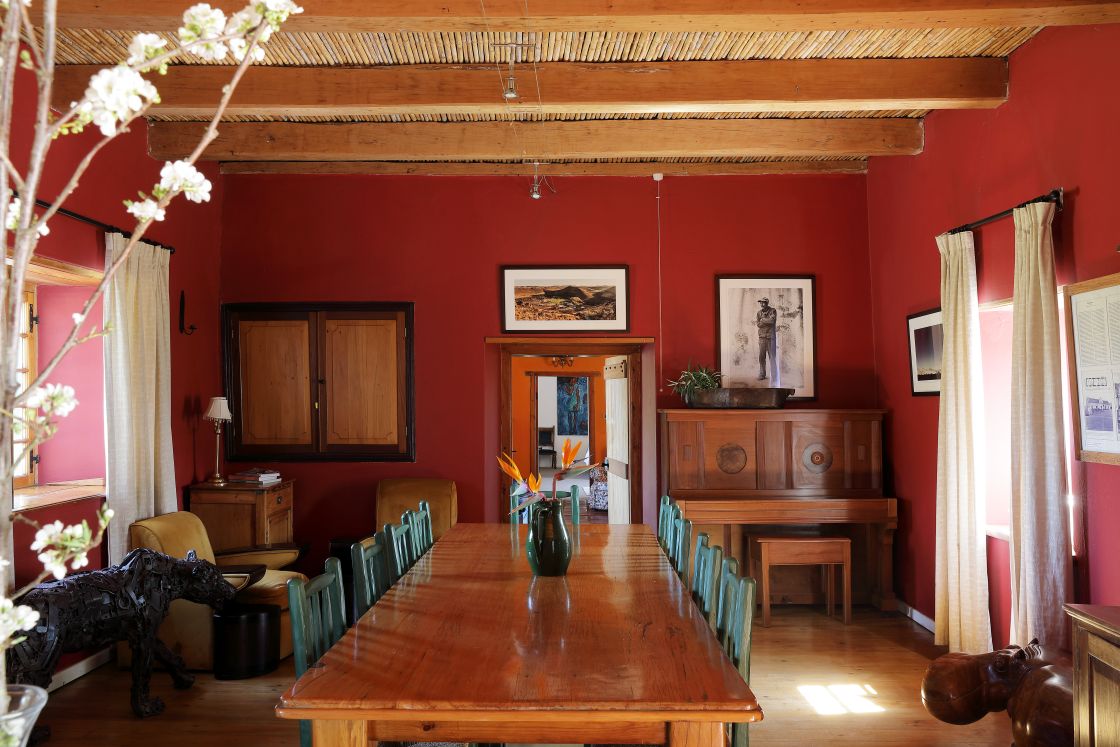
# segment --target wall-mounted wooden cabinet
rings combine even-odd
[[[412,303],[351,303],[285,304],[228,304],[223,307],[224,361],[227,393],[233,413],[226,449],[229,459],[409,461],[415,460],[412,370]]]

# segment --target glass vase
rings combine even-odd
[[[9,700],[8,711],[0,716],[0,747],[26,747],[36,721],[48,698],[46,689],[31,685],[8,685],[7,689]]]
[[[535,576],[562,576],[566,574],[571,558],[571,542],[563,520],[563,510],[560,502],[539,502],[532,506],[526,540],[526,553],[531,570]]]

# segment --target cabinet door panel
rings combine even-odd
[[[246,445],[290,445],[312,447],[313,441],[311,389],[310,326],[308,318],[287,320],[241,320],[238,324],[241,402],[240,413],[235,410],[234,416],[239,418],[241,442]]]
[[[671,466],[669,471],[670,481],[668,487],[669,491],[703,488],[703,481],[701,470],[701,451],[699,435],[700,424],[694,421],[669,423],[670,456]]]
[[[757,484],[757,461],[755,445],[756,433],[754,427],[744,427],[743,423],[735,421],[709,420],[700,425],[703,445],[703,487],[707,489],[754,489]]]
[[[844,429],[843,422],[821,423],[795,422],[792,426],[793,447],[792,460],[794,487],[839,490],[845,487],[845,467],[846,463]]]
[[[325,425],[325,442],[327,446],[396,446],[402,439],[400,371],[401,362],[399,353],[402,331],[399,319],[329,319],[324,320],[325,342]]]

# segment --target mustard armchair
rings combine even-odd
[[[204,525],[195,514],[183,511],[163,515],[133,523],[129,528],[129,549],[149,548],[173,557],[182,558],[193,549],[199,558],[216,564],[219,568],[248,565],[265,565],[267,569],[263,578],[252,586],[245,586],[249,578],[243,573],[232,572],[225,577],[238,591],[235,601],[240,603],[277,605],[281,608],[280,655],[282,659],[293,654],[287,585],[289,579],[307,580],[306,576],[297,572],[278,570],[296,561],[299,554],[298,548],[252,549],[233,551],[215,556]],[[184,600],[174,600],[171,605],[171,610],[160,629],[159,636],[168,647],[183,658],[188,669],[209,670],[213,669],[211,611],[209,607]]]
[[[386,524],[398,523],[406,510],[416,510],[421,500],[427,501],[431,509],[432,532],[433,540],[437,539],[457,522],[457,492],[456,483],[450,480],[430,478],[397,478],[379,480],[376,498],[376,527],[382,527]]]

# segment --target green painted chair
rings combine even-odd
[[[579,485],[573,484],[570,490],[571,512],[571,522],[573,526],[579,526],[580,522],[580,495],[581,493]]]
[[[672,531],[672,516],[673,502],[670,496],[666,495],[661,498],[658,517],[658,541],[663,551],[669,552],[670,538]]]
[[[388,553],[388,562],[391,583],[395,584],[411,567],[413,560],[412,524],[403,518],[410,512],[404,512],[401,524],[385,524],[382,531],[384,536]]]
[[[737,561],[732,557],[723,561],[720,577],[720,588],[717,626],[717,635],[726,653],[746,683],[750,683],[750,659],[754,612],[756,600],[756,584],[753,578],[739,576]],[[748,723],[731,724],[730,747],[747,747],[749,743]]]
[[[675,517],[673,521],[673,534],[670,558],[679,578],[687,585],[688,581],[688,564],[690,557],[690,549],[692,529],[692,522],[680,515],[680,508],[675,506]]]
[[[718,593],[723,556],[722,547],[710,545],[709,536],[705,531],[697,534],[697,540],[691,582],[691,596],[698,607],[714,629],[717,623],[718,605]]]
[[[306,582],[301,579],[290,579],[287,583],[291,620],[293,644],[293,656],[297,678],[303,675],[346,632],[346,617],[341,565],[337,558],[331,557],[326,560],[324,573]],[[312,747],[311,725],[309,721],[300,721],[301,747]]]
[[[418,514],[419,537],[425,553],[430,550],[434,544],[431,507],[428,501],[420,500]]]
[[[354,591],[357,619],[366,613],[391,587],[388,544],[383,531],[351,545],[351,557],[354,580]]]

